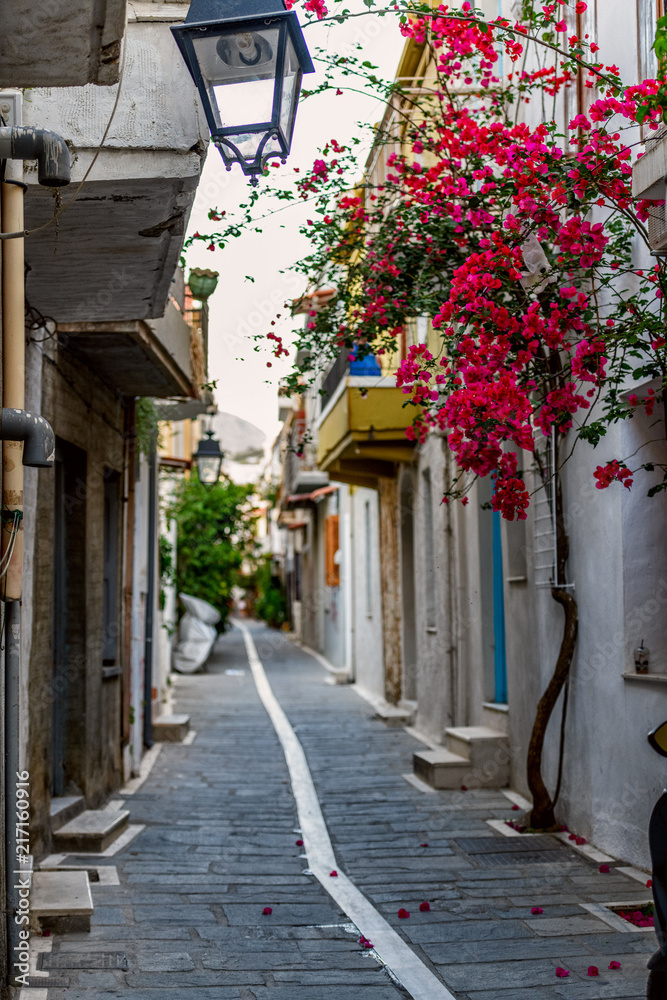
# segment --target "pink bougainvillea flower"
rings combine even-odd
[[[301,839],[300,839],[296,841],[296,846],[300,847],[304,846],[304,841]]]
[[[336,870],[332,870],[330,873],[330,877],[338,877],[338,873]]]
[[[587,976],[592,977],[596,977],[599,975],[599,971],[597,967],[595,966],[589,966],[587,973]]]
[[[398,917],[401,919],[406,919],[410,917],[410,913],[404,908],[400,908],[398,911]]]
[[[608,967],[611,970],[617,970],[621,969],[621,963],[617,961],[613,960],[614,961],[611,961]]]
[[[580,846],[586,844],[587,842],[586,838],[578,836],[577,836],[575,840],[575,843]]]
[[[262,910],[263,915],[271,915],[272,913],[272,908],[268,906]]]
[[[521,808],[516,804],[513,804],[515,805],[512,805],[512,809],[513,811],[517,811]]]
[[[563,978],[567,977],[570,975],[569,971],[561,967],[557,967],[555,973],[556,977]]]
[[[653,882],[652,884],[652,879],[649,879],[646,883],[646,887],[648,888],[652,888]]]
[[[542,908],[538,906],[534,906],[531,910],[531,914],[534,915],[539,915],[543,913],[543,909]]]
[[[464,792],[468,790],[467,786],[463,785],[461,785],[460,788],[460,790]]]
[[[430,910],[430,906],[429,902],[425,901],[420,904],[419,908],[421,912],[429,912]]]
[[[602,873],[609,873],[610,869],[609,865],[605,863],[606,864],[601,864],[599,867],[599,872]]]
[[[420,847],[425,848],[429,847],[429,844],[427,843],[422,843],[421,842]]]

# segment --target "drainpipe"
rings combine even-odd
[[[19,709],[23,538],[23,464],[49,467],[55,461],[53,432],[45,420],[25,412],[25,363],[24,206],[23,159],[38,159],[39,184],[58,188],[70,183],[69,153],[63,139],[47,131],[15,126],[0,128],[0,160],[6,160],[1,196],[2,224],[2,319],[3,408],[1,415],[0,436],[3,440],[3,467],[2,500],[4,509],[13,516],[10,521],[3,521],[1,537],[3,557],[8,560],[0,586],[0,595],[5,603],[5,781],[6,901],[9,984],[17,985],[15,968],[20,928],[14,918],[19,906],[18,843],[15,812],[17,775],[19,771]]]
[[[144,689],[143,741],[146,748],[153,747],[152,718],[152,702],[154,643],[154,618],[156,562],[157,504],[157,441],[153,435],[148,461],[149,463],[148,532],[147,582],[145,625]]]

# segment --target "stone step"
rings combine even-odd
[[[83,796],[65,796],[52,798],[50,804],[50,822],[51,832],[54,833],[67,823],[82,813],[85,808],[85,802]]]
[[[87,810],[61,827],[53,836],[54,849],[63,853],[100,853],[107,849],[128,826],[130,814],[129,810],[107,808],[102,810]]]
[[[466,784],[472,770],[470,761],[443,748],[436,750],[414,752],[413,757],[413,771],[416,776],[432,787],[438,789],[457,789]]]
[[[35,930],[62,933],[90,931],[90,922],[94,909],[87,871],[46,871],[33,873],[30,900],[31,922]]]
[[[155,742],[181,742],[188,734],[190,723],[190,716],[185,714],[178,714],[174,715],[162,715],[156,718],[152,724],[152,728],[153,738]]]
[[[487,726],[472,726],[470,727],[450,727],[445,730],[447,749],[469,760],[472,766],[475,780],[471,778],[470,787],[505,787],[509,781],[510,750],[508,736],[501,731]]]

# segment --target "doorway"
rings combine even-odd
[[[55,476],[53,572],[53,634],[51,795],[63,796],[70,787],[80,788],[83,773],[85,701],[86,646],[85,641],[86,601],[85,562],[86,488],[86,453],[72,445],[58,440],[56,449]]]
[[[502,547],[502,525],[500,512],[491,511],[492,482],[481,478],[478,482],[478,497],[480,504],[479,523],[481,622],[484,675],[484,701],[503,705],[507,703],[507,674],[504,595],[504,571]]]
[[[414,701],[417,697],[417,653],[416,646],[414,556],[414,486],[412,478],[408,473],[402,477],[399,499],[401,558],[402,610],[403,634],[402,638],[403,688],[402,695],[405,700]]]

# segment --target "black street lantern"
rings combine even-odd
[[[206,486],[213,486],[218,482],[224,455],[220,448],[219,443],[213,436],[213,431],[206,431],[206,439],[200,440],[198,449],[194,456],[197,465],[199,481]]]
[[[237,162],[255,185],[269,158],[279,158],[284,162],[290,151],[303,73],[315,72],[296,13],[286,10],[283,0],[193,0],[185,22],[171,29],[200,94],[213,141],[218,147],[228,170]]]

